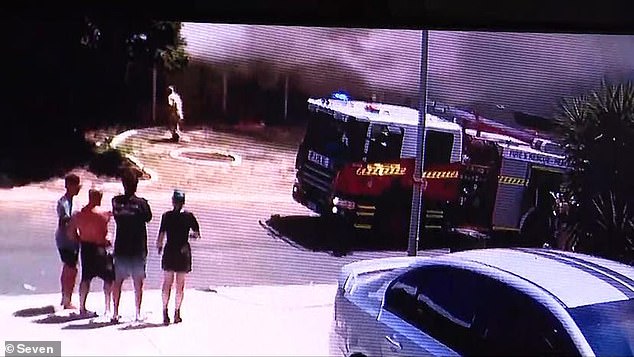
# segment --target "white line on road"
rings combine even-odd
[[[125,131],[117,135],[111,140],[110,145],[112,148],[116,149],[117,146],[124,140],[131,136],[136,134],[139,131],[132,129],[134,130],[131,130]]]

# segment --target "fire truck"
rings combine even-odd
[[[421,183],[423,198],[421,214],[421,228],[426,236],[442,237],[449,231],[475,232],[495,239],[520,238],[531,244],[543,244],[552,218],[553,199],[559,190],[567,168],[562,147],[551,137],[486,118],[472,111],[436,104],[428,106],[425,118],[424,165],[421,172],[414,172],[419,124],[419,110],[402,106],[352,100],[340,93],[327,98],[308,98],[309,118],[305,135],[296,155],[296,177],[292,190],[294,200],[320,215],[335,219],[356,231],[371,231],[392,239],[408,237],[414,182]]]

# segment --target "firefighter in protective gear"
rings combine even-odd
[[[182,100],[180,96],[175,90],[174,86],[169,86],[168,88],[170,92],[168,96],[169,113],[168,118],[168,127],[172,135],[172,140],[179,141],[181,132],[180,131],[180,127],[181,123],[184,119],[183,109],[183,105]]]

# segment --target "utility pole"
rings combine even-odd
[[[156,61],[154,61],[152,71],[152,87],[153,85],[152,92],[152,119],[153,123],[156,123],[156,118],[157,96],[157,74]]]
[[[415,171],[413,176],[422,178],[422,173],[424,165],[425,122],[426,118],[428,54],[428,30],[421,31],[421,54],[418,109],[419,111],[419,120],[416,150]],[[408,256],[416,256],[418,251],[418,245],[420,238],[421,214],[423,206],[423,191],[421,182],[414,181],[413,188],[412,206],[410,220],[410,225],[408,245]]]
[[[223,91],[222,102],[222,107],[223,115],[227,115],[227,105],[228,87],[228,83],[227,72],[223,70],[222,81],[222,87]]]
[[[288,116],[288,106],[289,86],[289,76],[288,73],[285,77],[284,97],[284,121],[286,121]]]

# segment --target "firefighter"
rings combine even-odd
[[[168,96],[169,113],[168,118],[168,128],[170,131],[172,136],[172,140],[178,142],[180,138],[180,127],[181,123],[184,119],[183,108],[183,104],[182,100],[180,96],[175,90],[174,86],[170,85],[168,89],[170,93]]]

